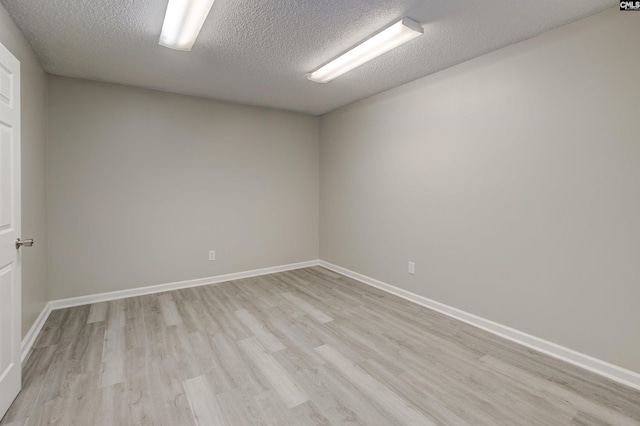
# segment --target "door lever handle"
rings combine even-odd
[[[31,247],[33,246],[35,240],[31,239],[22,240],[19,238],[15,240],[16,249],[20,249],[22,246]]]

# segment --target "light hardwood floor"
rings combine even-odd
[[[5,425],[254,425],[604,425],[640,425],[640,393],[596,375],[538,353],[442,315],[318,267],[284,273],[55,311],[51,314],[24,369],[24,388],[0,424]]]

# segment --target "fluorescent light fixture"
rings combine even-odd
[[[308,75],[309,79],[315,82],[322,83],[326,83],[351,70],[363,64],[424,33],[422,26],[417,22],[405,17],[382,30],[348,51]]]
[[[205,21],[215,0],[169,0],[161,33],[159,43],[162,46],[177,50],[190,51]]]

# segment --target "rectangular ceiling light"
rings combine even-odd
[[[177,50],[190,51],[207,17],[215,0],[169,0],[160,37],[159,44],[165,47]]]
[[[353,48],[308,75],[309,79],[315,82],[322,83],[326,83],[351,70],[363,64],[424,33],[422,26],[417,22],[405,17],[399,21],[385,28]]]

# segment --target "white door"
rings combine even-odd
[[[21,331],[21,272],[19,251],[16,247],[16,241],[20,236],[21,227],[20,212],[20,97],[20,62],[0,43],[0,418],[2,418],[21,388],[21,360],[20,353]]]

